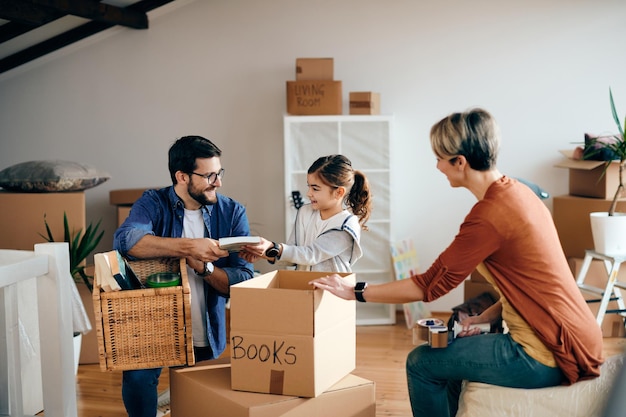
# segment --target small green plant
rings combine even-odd
[[[70,272],[73,278],[77,281],[82,280],[91,293],[93,289],[92,281],[93,277],[86,274],[83,262],[96,247],[104,235],[104,231],[99,231],[101,220],[94,226],[90,223],[83,234],[81,228],[72,235],[70,231],[66,213],[64,211],[64,242],[67,242],[69,247],[70,267]],[[40,236],[49,242],[57,242],[54,237],[46,220],[46,216],[44,213],[44,222],[47,232],[47,236],[40,234]]]
[[[611,110],[613,118],[617,126],[619,133],[611,136],[615,141],[605,141],[593,140],[590,144],[594,149],[589,153],[589,157],[595,155],[603,150],[607,150],[608,154],[612,154],[613,158],[605,162],[601,178],[605,175],[610,165],[617,160],[619,161],[619,184],[616,190],[608,212],[609,217],[614,215],[619,198],[625,189],[623,182],[623,174],[626,163],[626,136],[624,130],[626,126],[626,117],[625,117],[623,126],[617,113],[611,89],[609,89]]]

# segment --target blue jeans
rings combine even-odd
[[[409,353],[406,365],[408,387],[413,417],[454,417],[457,412],[462,380],[466,380],[513,388],[540,388],[560,385],[565,378],[559,368],[551,368],[540,363],[526,354],[522,347],[507,334],[484,334],[456,339],[445,348],[431,348],[427,344],[419,346]]]
[[[157,408],[158,393],[157,388],[162,368],[155,368],[151,369],[144,369],[123,371],[122,380],[122,398],[129,417],[155,417],[157,412]],[[194,347],[195,360],[198,362],[204,360],[210,359],[212,354],[210,347],[204,348],[198,348]]]

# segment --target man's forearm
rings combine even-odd
[[[159,237],[151,235],[145,235],[128,251],[129,255],[139,258],[176,257],[180,258],[189,255],[191,251],[191,239],[185,238],[175,238]]]

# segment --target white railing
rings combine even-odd
[[[21,370],[17,283],[37,277],[37,297],[39,324],[39,334],[41,342],[41,368],[43,387],[43,404],[46,417],[77,417],[76,394],[76,384],[74,365],[71,295],[70,282],[64,278],[69,276],[69,255],[67,243],[43,243],[34,245],[34,251],[0,250],[0,416],[24,417]]]

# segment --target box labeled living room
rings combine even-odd
[[[356,357],[356,309],[354,301],[345,301],[329,293],[314,289],[308,282],[328,273],[278,270],[232,286],[230,312],[231,316],[230,349],[232,372],[232,386],[233,390],[311,397],[316,397],[355,369]],[[351,283],[355,281],[355,274],[339,274]]]

